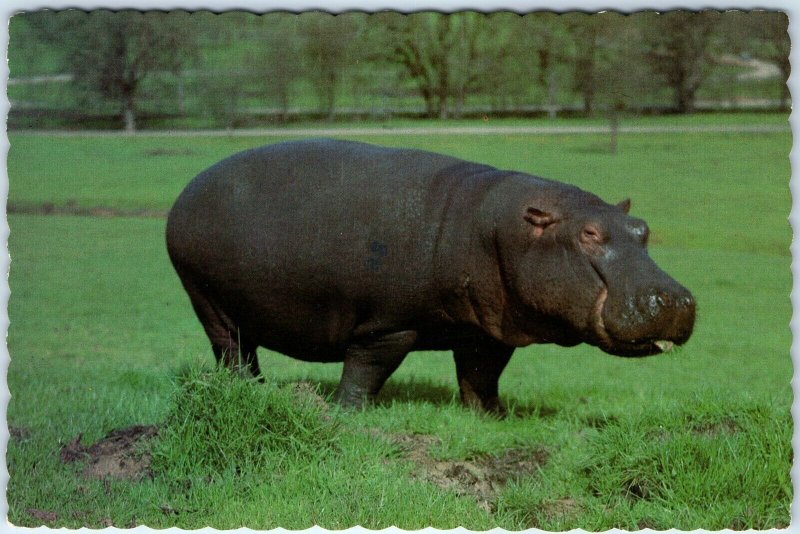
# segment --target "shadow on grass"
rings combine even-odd
[[[455,405],[460,406],[459,391],[453,386],[449,386],[427,379],[421,378],[406,380],[391,380],[383,387],[376,400],[376,405],[386,407],[393,403],[426,404],[437,406]],[[560,408],[554,406],[511,398],[504,398],[501,394],[501,400],[507,408],[506,417],[512,419],[534,419],[554,417],[560,412]],[[318,393],[329,402],[333,402],[333,397],[339,382],[335,380],[307,380],[287,380],[280,385],[301,382],[308,382],[318,389]]]
[[[575,153],[582,154],[595,155],[599,154],[614,155],[613,151],[610,147],[608,143],[603,144],[595,144],[591,145],[583,146],[572,147],[569,151]]]
[[[412,403],[429,403],[435,405],[459,404],[459,392],[453,387],[448,386],[426,379],[416,379],[412,380],[401,380],[388,382],[381,391],[377,400],[378,404],[385,405],[393,402]]]
[[[376,401],[377,406],[387,407],[394,403],[421,404],[430,404],[435,406],[460,405],[459,392],[455,384],[451,385],[421,377],[408,379],[390,379],[381,390]],[[554,417],[561,411],[561,407],[504,395],[501,392],[501,400],[507,412],[504,418],[513,419],[538,419]],[[279,380],[273,383],[278,386],[290,385],[304,382],[309,384],[327,403],[333,403],[333,397],[339,383],[339,379],[322,379],[315,377],[296,377]],[[174,376],[179,377],[186,374],[193,367],[185,366],[175,371]],[[603,421],[588,421],[588,426],[599,427],[604,426]]]
[[[419,403],[427,402],[436,405],[444,405],[458,402],[458,392],[454,389],[427,379],[416,379],[407,381],[401,380],[390,380],[381,390],[375,402],[379,405],[388,405],[394,402]],[[306,379],[304,380],[287,380],[280,385],[299,382],[308,382],[318,388],[318,393],[329,401],[333,402],[333,396],[338,386],[338,380],[320,380]]]
[[[517,419],[537,419],[554,417],[560,412],[560,408],[554,406],[529,402],[520,402],[515,400],[510,402],[506,399],[506,405],[508,412],[507,417]]]

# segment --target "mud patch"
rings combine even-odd
[[[8,426],[9,433],[9,437],[14,440],[19,441],[26,441],[30,438],[31,434],[30,430],[24,427]]]
[[[26,509],[26,513],[34,519],[40,521],[44,524],[52,523],[58,520],[58,515],[56,512],[48,511],[34,508]]]
[[[732,419],[727,419],[727,418],[717,422],[707,422],[695,424],[691,426],[691,431],[696,435],[713,438],[723,435],[733,435],[741,430],[738,424]]]
[[[80,461],[87,461],[81,472],[82,477],[98,479],[114,478],[128,480],[139,480],[152,477],[150,455],[141,451],[141,445],[157,435],[158,427],[154,425],[137,425],[112,431],[108,435],[91,446],[87,447],[81,444],[82,433],[61,449],[60,458],[65,463]]]
[[[434,436],[417,434],[398,434],[392,436],[392,441],[400,447],[406,458],[415,464],[413,475],[434,484],[443,489],[453,491],[459,495],[473,496],[478,503],[479,507],[491,513],[495,511],[495,500],[498,493],[507,483],[534,475],[547,460],[549,454],[543,449],[508,449],[496,456],[480,456],[473,459],[461,460],[438,460],[429,455],[429,448],[433,445],[439,444],[440,440]]]

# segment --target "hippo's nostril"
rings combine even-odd
[[[663,299],[659,295],[651,294],[644,299],[645,308],[647,312],[651,316],[656,316],[661,308],[664,306]]]
[[[695,306],[695,301],[691,294],[676,294],[661,290],[654,290],[639,298],[639,309],[651,315],[655,315],[661,310],[668,308],[691,308]]]

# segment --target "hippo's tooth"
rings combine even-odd
[[[660,341],[655,341],[654,344],[663,352],[668,352],[673,348],[674,344],[673,342],[665,340],[658,340]]]

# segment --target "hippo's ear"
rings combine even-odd
[[[534,227],[533,234],[535,238],[541,236],[545,228],[557,222],[557,218],[552,214],[533,207],[528,207],[524,217],[524,219]]]
[[[617,204],[617,207],[621,209],[624,213],[628,214],[631,206],[631,202],[630,198],[628,198],[621,201]]]

